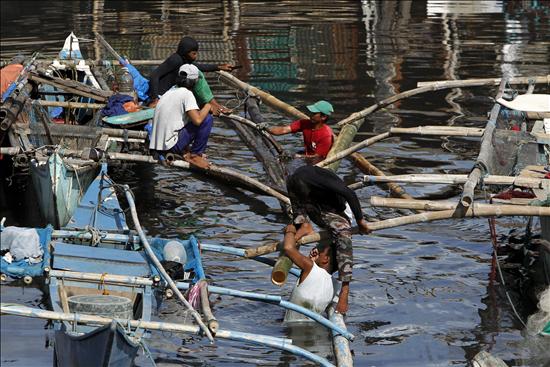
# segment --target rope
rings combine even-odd
[[[85,225],[87,226],[83,229],[88,232],[89,232],[91,236],[91,241],[90,239],[91,246],[97,247],[101,240],[101,235],[100,231],[96,228],[89,225]]]
[[[241,90],[236,90],[235,94],[235,98],[229,99],[224,105],[224,107],[231,110],[235,110],[239,108],[241,106],[246,103],[246,101],[250,96],[251,95],[247,94],[242,98],[238,95],[244,92],[240,91]],[[230,107],[228,106],[229,102],[235,101],[236,99],[237,103],[234,107]],[[220,78],[221,76],[217,77]]]
[[[105,282],[105,277],[108,273],[105,272],[104,274],[103,272],[100,278],[98,286],[98,290],[103,290],[102,295],[109,295],[109,293],[106,287]]]

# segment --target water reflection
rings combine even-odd
[[[329,99],[335,107],[334,122],[395,93],[414,88],[419,80],[462,79],[493,76],[549,74],[549,12],[536,1],[491,1],[477,2],[340,0],[307,2],[284,1],[274,2],[220,0],[143,2],[123,1],[49,1],[1,2],[1,59],[39,49],[46,58],[55,56],[69,31],[89,40],[81,46],[92,59],[111,56],[93,40],[93,31],[100,31],[117,51],[133,59],[162,59],[172,53],[182,35],[191,33],[200,43],[200,61],[216,63],[231,62],[244,66],[235,75],[300,108],[318,99]],[[479,350],[488,350],[514,364],[523,358],[521,327],[514,319],[498,285],[490,283],[491,253],[486,219],[438,223],[388,230],[354,240],[356,263],[347,325],[358,338],[352,345],[356,365],[426,366],[431,365],[465,365]],[[284,217],[276,200],[237,189],[186,172],[136,165],[112,172],[116,181],[128,183],[135,192],[142,223],[151,234],[172,237],[196,233],[202,241],[244,247],[279,239]],[[357,139],[363,139],[367,133],[386,131],[389,126],[450,125],[483,126],[492,103],[493,86],[467,90],[442,90],[401,101],[367,118]],[[470,169],[477,150],[477,139],[394,138],[372,146],[364,154],[385,173],[464,173]],[[150,341],[158,365],[243,365],[304,365],[304,361],[284,353],[225,341],[210,346],[191,337],[161,334]],[[224,328],[291,337],[307,343],[314,338],[309,333],[320,336],[319,352],[327,348],[325,330],[282,326],[283,310],[274,306],[224,297],[214,299],[214,311]],[[221,254],[205,254],[205,266],[214,285],[290,296],[291,284],[276,289],[269,281],[269,269],[264,265]],[[20,366],[50,364],[51,348],[44,349],[44,323],[29,320],[16,322],[2,316],[2,365]],[[218,120],[208,149],[209,159],[263,180],[264,172],[237,136]],[[30,219],[31,207],[13,203],[2,187],[0,211],[21,224],[36,225]],[[407,191],[415,197],[456,198],[459,187],[408,185]],[[2,298],[26,303],[38,300],[37,290],[22,292],[19,287],[2,286]],[[223,103],[235,97],[233,91],[209,76],[216,94]],[[358,181],[362,175],[345,160],[339,173],[348,182]],[[386,195],[380,188],[368,187],[357,191],[366,212],[369,195]],[[173,303],[158,313],[161,320],[184,318]],[[288,122],[287,118],[262,106],[266,119],[275,125]],[[301,145],[301,137],[286,137],[280,140],[285,149],[295,149]],[[498,234],[507,234],[511,221],[501,220]],[[389,215],[391,211],[379,211],[372,214]],[[151,67],[140,68],[146,76]]]

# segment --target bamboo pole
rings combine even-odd
[[[474,205],[474,210],[468,209],[465,213],[455,209],[433,211],[421,213],[368,223],[368,228],[372,231],[376,231],[411,224],[456,218],[477,217],[509,216],[524,215],[523,212],[530,216],[549,216],[548,207],[533,207],[537,209],[530,211],[524,211],[520,210],[514,211],[506,209],[502,210],[496,206],[494,207],[478,207],[476,210]],[[313,243],[329,239],[331,235],[326,231],[319,231],[304,237],[299,241],[301,245]],[[269,245],[265,245],[254,248],[247,249],[248,253],[257,256],[264,255],[278,251],[279,243],[273,243]],[[352,227],[352,234],[359,233],[357,227]],[[520,206],[511,206],[517,208]]]
[[[451,81],[433,82],[419,83],[417,88],[391,96],[361,111],[354,113],[336,124],[341,127],[358,121],[362,119],[381,108],[385,107],[399,100],[423,93],[438,90],[451,88],[475,86],[492,85],[498,85],[501,81],[500,77],[493,79],[483,79],[467,80]],[[542,76],[530,78],[512,78],[507,81],[512,84],[527,84],[532,78],[537,83],[550,83],[550,75]],[[357,129],[362,123],[362,122],[358,124]]]
[[[151,261],[177,297],[191,313],[193,317],[212,344],[214,341],[213,337],[208,327],[203,322],[199,314],[185,298],[172,279],[166,271],[156,256],[149,243],[141,227],[138,217],[137,212],[133,198],[133,194],[130,190],[128,185],[123,185],[124,190],[136,231],[137,231],[146,253]]]
[[[378,176],[385,176],[385,174],[361,155],[357,153],[351,155],[350,159],[354,162],[356,166],[360,168],[362,172],[369,175]],[[388,189],[391,195],[394,196],[409,199],[413,199],[413,197],[406,193],[406,191],[400,186],[392,182],[382,184],[378,184],[384,189]]]
[[[435,87],[435,90],[441,89],[461,87],[499,85],[503,78],[484,78],[482,79],[456,80],[432,81],[418,82],[416,87]],[[545,76],[525,77],[518,77],[508,78],[507,80],[509,84],[528,84],[532,81],[536,84],[550,84],[550,74]]]
[[[445,201],[415,200],[406,199],[388,198],[374,196],[370,198],[370,205],[378,207],[386,207],[406,209],[419,209],[432,211],[449,210],[463,210],[459,202]],[[506,205],[474,203],[465,214],[467,216],[476,216],[482,213],[494,213],[494,216],[550,216],[550,207],[534,206]]]
[[[480,180],[482,173],[486,173],[487,161],[490,153],[493,148],[492,143],[493,133],[496,128],[496,123],[500,110],[501,106],[499,103],[495,102],[491,111],[490,116],[487,122],[482,139],[479,154],[476,160],[474,167],[470,173],[467,180],[464,184],[462,196],[460,200],[461,204],[466,207],[470,206],[474,200],[474,191]],[[506,84],[506,79],[502,79],[495,100],[498,100],[503,94]]]
[[[394,127],[390,128],[391,134],[415,135],[440,136],[451,136],[474,137],[482,137],[485,128],[458,127],[456,126],[418,126],[420,127],[408,128],[400,128]]]
[[[288,197],[255,179],[230,169],[211,164],[208,169],[204,169],[194,166],[193,167],[187,162],[179,160],[175,160],[171,162],[171,166],[177,167],[188,170],[192,168],[207,174],[226,180],[232,180],[251,190],[255,191],[275,197],[286,205],[290,204]],[[135,162],[139,162],[155,164],[160,163],[151,156],[112,152],[103,152],[105,160],[113,160]],[[57,153],[67,156],[81,156],[87,152],[84,150],[78,150],[64,149]],[[8,148],[0,148],[0,154],[11,155],[22,153],[26,153],[17,148],[10,147]],[[87,157],[82,158],[86,159]]]
[[[219,328],[219,324],[217,320],[213,314],[211,310],[209,299],[208,290],[208,283],[204,280],[200,280],[196,286],[200,286],[201,309],[204,316],[209,329],[214,336]]]
[[[26,100],[29,96],[33,89],[33,85],[27,82],[18,94],[14,98],[12,97],[8,98],[0,107],[0,144],[3,142],[5,135],[10,127],[16,120],[23,108],[24,104]]]
[[[120,284],[139,285],[144,285],[149,286],[153,285],[153,281],[150,279],[141,277],[133,276],[128,276],[112,274],[87,273],[83,272],[71,271],[54,270],[50,270],[49,276],[59,278],[74,280],[93,281],[101,281],[107,284],[114,283]]]
[[[47,76],[44,71],[37,71],[29,74],[28,79],[37,82],[35,83],[49,84],[59,89],[79,96],[86,97],[102,102],[106,102],[113,92],[92,88],[82,83],[70,80],[66,80],[58,77]]]
[[[340,160],[345,157],[377,142],[386,138],[390,137],[390,132],[386,132],[364,140],[363,141],[348,148],[340,151],[334,154],[322,161],[316,164],[320,167],[325,167],[336,161]]]
[[[228,72],[222,71],[216,72],[221,76],[222,80],[231,85],[248,93],[249,94],[260,97],[263,103],[276,110],[292,118],[305,119],[309,117],[295,108],[271,95],[240,80]]]
[[[102,134],[106,134],[110,136],[122,137],[127,136],[131,138],[146,138],[147,136],[147,132],[143,131],[139,131],[123,129],[107,128],[101,128],[101,132]]]
[[[46,107],[60,107],[74,109],[72,108],[85,109],[101,109],[105,107],[105,104],[91,103],[71,102],[53,101],[41,100],[37,100],[40,105]]]
[[[349,341],[343,336],[336,334],[333,329],[332,334],[332,338],[334,355],[336,360],[336,365],[339,367],[353,367],[353,357],[349,345]],[[335,303],[330,303],[328,310],[328,314],[330,321],[334,323],[342,328],[346,329],[343,315],[335,312]]]
[[[363,181],[367,184],[374,184],[382,182],[420,183],[453,184],[462,184],[466,182],[469,176],[462,174],[410,174],[406,175],[382,176],[372,176],[366,175]],[[542,188],[550,182],[549,179],[519,176],[509,176],[489,175],[482,178],[485,185],[512,185],[520,187],[535,188]]]
[[[293,263],[291,259],[286,256],[284,250],[281,250],[279,254],[278,258],[275,264],[272,268],[271,279],[272,284],[279,286],[283,286],[286,282],[288,275],[289,271],[292,267]],[[296,243],[296,248],[299,249],[300,245]]]
[[[115,321],[123,325],[128,326],[134,329],[138,328],[157,331],[180,333],[186,333],[199,334],[200,328],[194,325],[189,325],[163,322],[138,320],[114,319],[91,315],[72,313],[62,313],[6,303],[0,303],[0,313],[7,315],[27,317],[83,324],[100,325],[108,325]],[[220,338],[268,346],[287,351],[327,367],[334,366],[325,359],[297,346],[292,346],[292,339],[280,338],[258,334],[247,333],[228,330],[218,330],[217,337]]]
[[[125,61],[114,49],[98,32],[94,32],[94,33],[96,37],[111,54],[116,58],[118,62],[123,62]]]

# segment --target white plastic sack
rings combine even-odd
[[[28,259],[29,263],[37,263],[42,261],[43,251],[40,245],[39,235],[35,229],[10,226],[3,229],[0,233],[0,248],[3,250],[8,250],[15,261],[23,259]]]

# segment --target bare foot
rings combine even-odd
[[[313,227],[312,227],[311,223],[307,222],[303,223],[302,223],[300,227],[297,231],[295,235],[295,240],[297,241],[301,238],[307,235],[314,233]]]
[[[202,155],[190,153],[186,153],[184,156],[184,160],[191,164],[203,169],[208,169],[210,168],[210,164]]]

